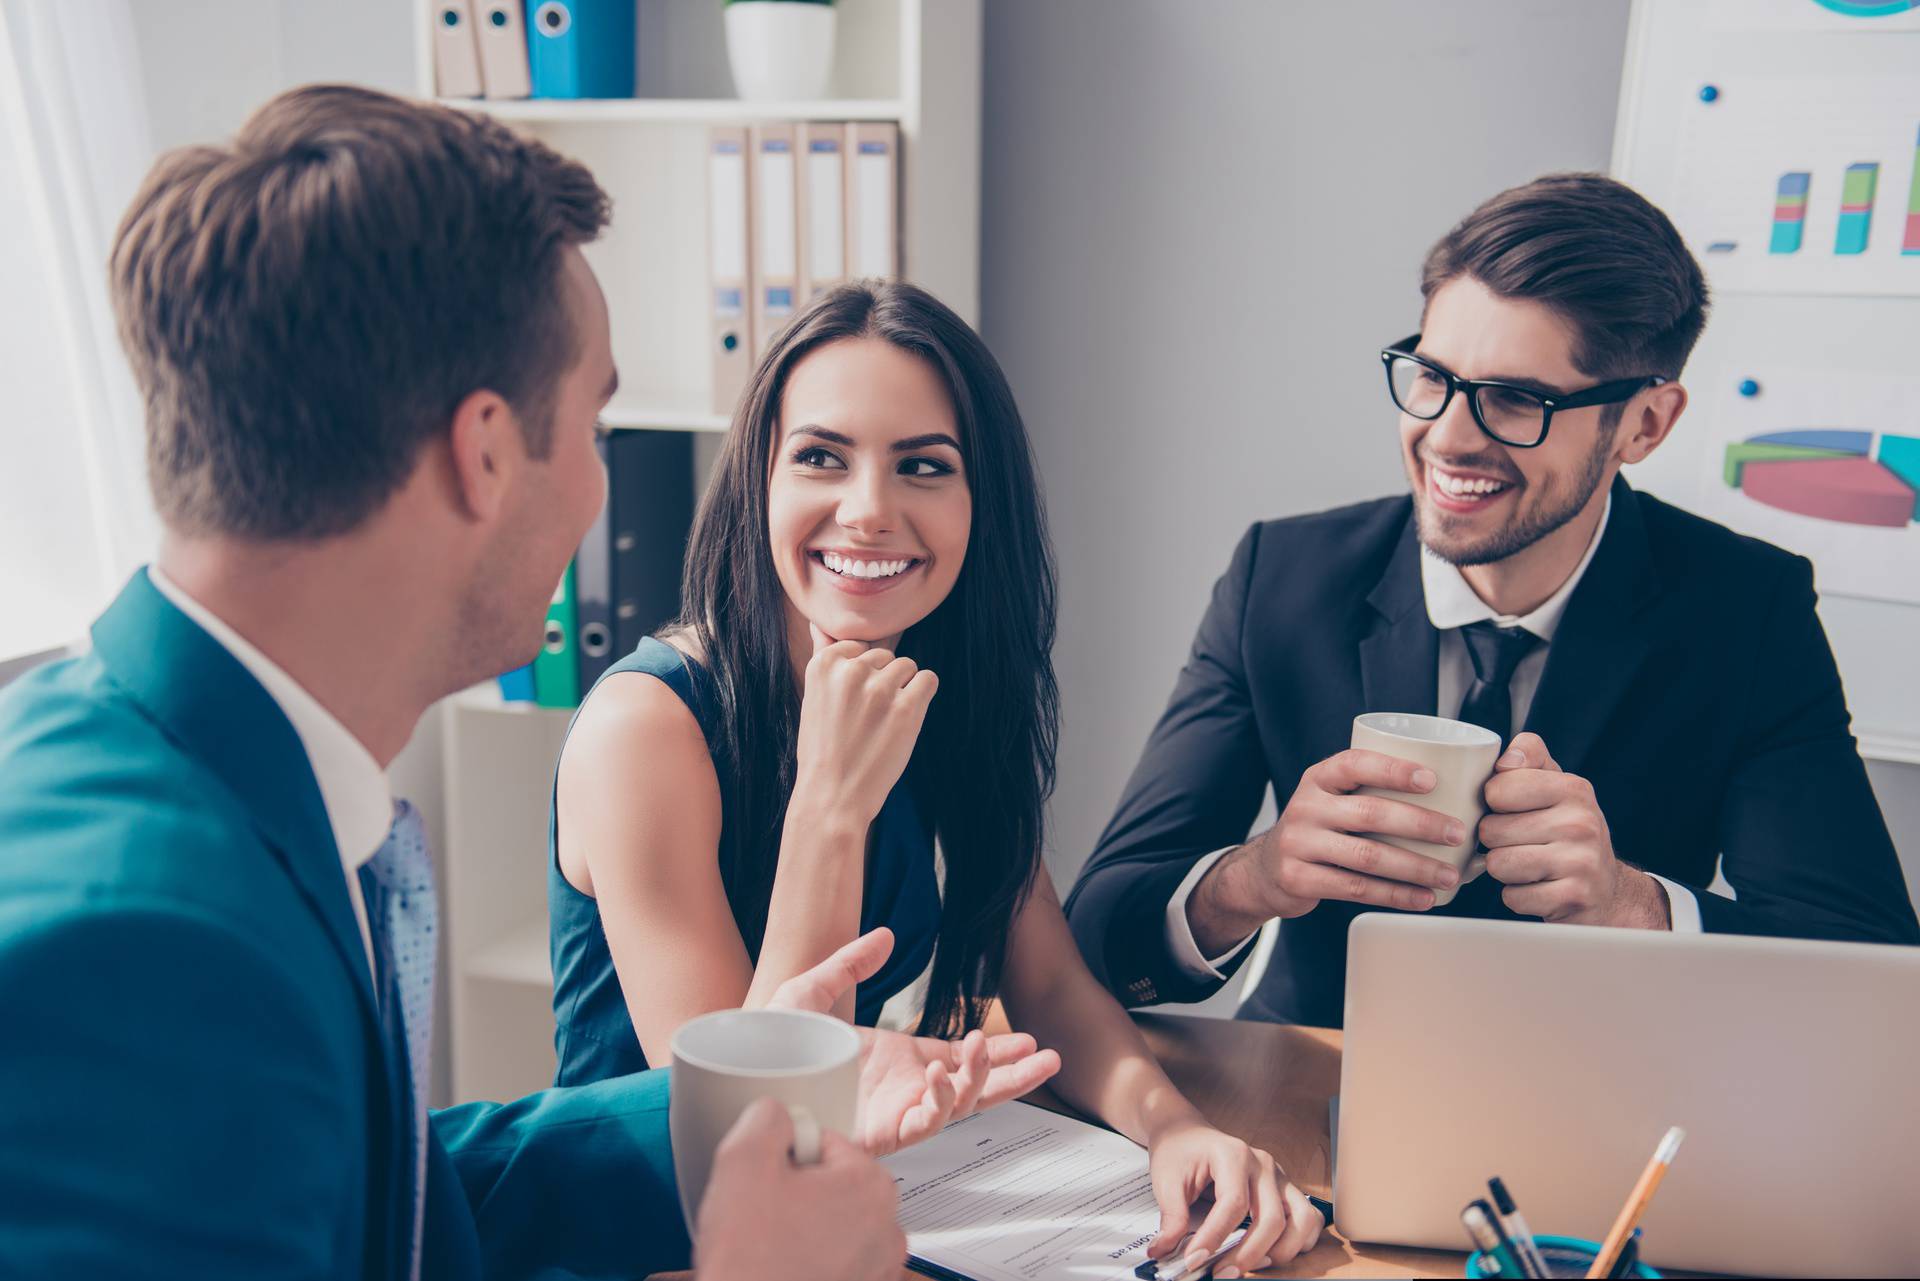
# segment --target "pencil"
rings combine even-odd
[[[1589,1280],[1606,1278],[1635,1226],[1645,1210],[1685,1136],[1684,1130],[1677,1126],[1669,1129],[1633,1189],[1586,1275]]]

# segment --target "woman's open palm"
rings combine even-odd
[[[931,1136],[952,1121],[1029,1092],[1052,1077],[1061,1065],[1056,1051],[1039,1049],[1033,1037],[1023,1033],[988,1035],[978,1029],[957,1041],[858,1027],[861,1046],[859,1090],[855,1138],[871,1155],[883,1156]],[[780,985],[767,1004],[771,1007],[830,1012],[840,997],[877,972],[891,952],[893,934],[883,927],[861,936],[818,965]]]
[[[873,1156],[883,1156],[930,1137],[952,1121],[1025,1094],[1053,1076],[1061,1066],[1054,1050],[1039,1050],[1033,1037],[1023,1033],[988,1035],[977,1029],[958,1042],[864,1028],[856,1140]]]

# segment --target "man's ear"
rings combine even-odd
[[[454,410],[448,437],[454,496],[468,518],[487,522],[497,517],[502,510],[514,471],[525,461],[525,447],[518,417],[505,399],[496,392],[484,389],[471,392]]]
[[[1657,449],[1669,435],[1688,403],[1688,394],[1683,385],[1677,382],[1667,382],[1641,393],[1626,414],[1620,434],[1619,458],[1623,464],[1640,462]]]

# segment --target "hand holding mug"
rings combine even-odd
[[[1458,881],[1458,872],[1446,864],[1374,838],[1387,834],[1449,845],[1465,837],[1457,820],[1401,799],[1355,794],[1364,786],[1417,795],[1430,791],[1436,782],[1432,769],[1370,750],[1348,748],[1307,770],[1274,826],[1247,846],[1265,891],[1270,914],[1284,918],[1304,915],[1326,898],[1415,911],[1432,906],[1436,889],[1451,889]]]
[[[887,650],[855,641],[834,641],[809,622],[815,650],[807,666],[797,743],[795,796],[846,812],[869,823],[877,816],[887,796],[904,771],[939,683],[935,674]]]
[[[716,1149],[706,1195],[701,1202],[694,1239],[694,1262],[701,1281],[753,1281],[776,1276],[801,1281],[878,1281],[898,1277],[905,1255],[905,1238],[897,1223],[898,1200],[892,1175],[847,1140],[829,1130],[819,1135],[818,1162],[801,1166],[789,1157],[797,1136],[788,1110],[768,1097],[749,1106]]]
[[[1552,922],[1671,929],[1670,910],[1665,890],[1645,872],[1619,861],[1611,844],[1610,831],[1589,780],[1562,771],[1538,734],[1524,733],[1516,737],[1484,788],[1488,814],[1479,825],[1480,840],[1488,847],[1487,871],[1505,886],[1501,899],[1512,911]]]

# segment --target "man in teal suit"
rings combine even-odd
[[[120,331],[147,403],[150,478],[166,534],[156,566],[138,573],[94,628],[92,652],[16,681],[0,704],[0,1275],[79,1277],[634,1276],[688,1262],[667,1141],[665,1072],[426,1115],[435,907],[417,816],[389,796],[384,770],[431,702],[526,660],[537,648],[545,602],[605,495],[592,434],[615,383],[605,302],[579,248],[604,226],[608,201],[584,168],[483,118],[345,88],[312,88],[276,98],[226,147],[193,147],[161,159],[121,225],[111,268]],[[903,1253],[891,1181],[869,1157],[831,1140],[821,1166],[792,1167],[784,1112],[767,1104],[746,1117],[717,1160],[695,1251],[703,1277],[895,1276]],[[781,995],[818,1009],[879,964],[887,943],[866,939]],[[894,1045],[868,1062],[919,1075],[947,1049]],[[959,1072],[928,1090],[936,1113],[987,1101]]]

